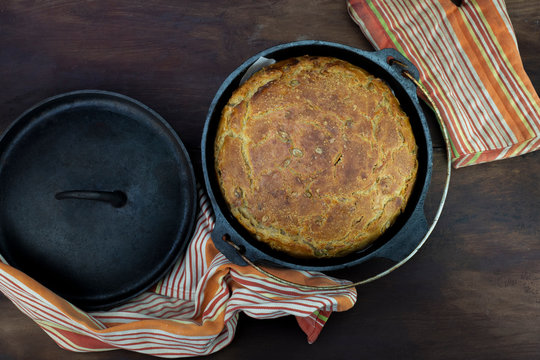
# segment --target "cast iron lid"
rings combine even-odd
[[[157,282],[170,268],[186,247],[192,231],[197,208],[196,187],[193,169],[187,153],[177,134],[163,118],[140,102],[119,94],[93,90],[67,93],[46,100],[21,115],[0,139],[0,253],[7,263],[21,270],[64,298],[87,310],[103,309],[117,305],[139,294]]]

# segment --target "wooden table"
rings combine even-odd
[[[441,219],[430,239],[412,261],[383,279],[358,288],[358,302],[349,312],[333,314],[317,342],[310,346],[292,317],[270,320],[254,320],[242,315],[233,343],[209,359],[275,358],[454,359],[539,359],[540,353],[540,156],[538,152],[516,158],[454,171],[447,203]],[[100,89],[120,92],[141,101],[154,109],[172,124],[188,148],[197,168],[200,161],[199,144],[207,107],[224,78],[250,55],[276,44],[303,39],[318,39],[338,42],[364,49],[372,48],[348,16],[344,1],[180,1],[143,1],[139,0],[105,1],[8,1],[0,1],[0,130],[4,129],[26,108],[49,96],[77,89]],[[122,351],[86,354],[76,354],[62,350],[35,324],[21,313],[4,297],[0,295],[0,359],[141,359],[144,355]],[[536,89],[540,92],[540,1],[507,0],[508,10],[514,25],[525,67]],[[434,214],[444,177],[444,153],[439,135],[435,135],[435,172],[432,189],[426,206],[428,214]],[[361,277],[354,269],[337,275],[353,279]]]

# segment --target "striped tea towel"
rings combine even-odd
[[[85,313],[58,296],[23,273],[0,261],[0,290],[24,313],[31,318],[62,348],[79,352],[125,349],[162,357],[183,357],[209,354],[220,350],[233,340],[240,311],[257,319],[269,319],[293,314],[311,344],[316,339],[331,312],[349,310],[357,300],[355,288],[338,291],[306,291],[282,285],[262,276],[254,269],[231,264],[213,245],[210,236],[214,223],[213,215],[206,196],[200,191],[199,196],[200,208],[194,233],[185,255],[155,287],[125,304],[108,311]],[[290,270],[273,270],[275,274],[288,280],[309,285],[330,285],[347,283],[318,273]]]
[[[513,29],[505,7],[504,0],[464,0],[461,6],[457,6],[450,0],[348,0],[348,12],[375,48],[395,48],[411,60],[420,71],[421,81],[434,101],[449,132],[452,147],[454,167],[459,167],[512,157],[540,149],[540,101],[523,67]]]

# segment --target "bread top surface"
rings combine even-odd
[[[337,58],[304,56],[282,61],[264,68],[255,74],[235,91],[223,110],[215,141],[215,167],[220,188],[232,214],[256,239],[292,256],[321,258],[342,256],[366,247],[384,232],[404,209],[412,190],[418,168],[416,144],[409,120],[388,86],[364,70]]]

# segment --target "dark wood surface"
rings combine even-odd
[[[317,343],[310,345],[292,317],[270,320],[255,320],[241,315],[235,339],[230,346],[207,358],[214,359],[252,358],[367,359],[539,359],[540,352],[540,156],[538,152],[516,158],[454,171],[447,203],[441,219],[429,241],[409,263],[381,280],[358,288],[358,302],[349,312],[332,314]],[[270,46],[299,39],[318,39],[338,42],[364,49],[372,49],[368,42],[349,18],[343,1],[156,1],[127,0],[119,1],[18,1],[0,0],[0,130],[4,129],[29,106],[52,95],[78,89],[100,89],[120,92],[141,101],[154,109],[172,124],[188,148],[194,163],[200,163],[199,144],[206,112],[212,98],[225,77],[249,56]],[[63,351],[34,323],[17,310],[11,302],[0,294],[0,359],[141,359],[147,356],[125,351],[85,354]],[[507,7],[515,29],[525,67],[536,89],[540,91],[540,1],[506,0]],[[435,211],[444,177],[444,152],[436,135],[435,176],[426,207],[428,215]],[[362,276],[353,269],[336,275],[354,279]]]

